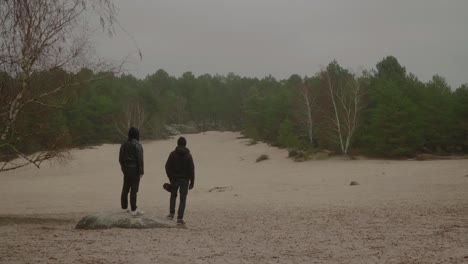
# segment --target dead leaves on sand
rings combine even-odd
[[[268,160],[269,158],[269,156],[265,154],[263,154],[259,156],[256,160],[257,163],[263,161]]]
[[[215,187],[208,190],[208,192],[222,192],[229,191],[233,190],[233,187],[231,186],[223,186],[221,187]]]

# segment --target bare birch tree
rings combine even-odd
[[[360,115],[363,107],[362,98],[362,94],[358,80],[352,75],[348,73],[343,76],[334,75],[335,82],[330,74],[330,70],[328,68],[322,73],[323,79],[325,79],[327,88],[329,93],[329,97],[332,105],[332,110],[329,116],[335,134],[343,154],[348,154],[351,143],[357,127],[358,127]],[[337,78],[342,78],[342,80],[338,82]]]
[[[75,72],[81,68],[86,67],[92,69],[103,65],[88,61],[90,47],[88,29],[88,20],[91,14],[98,18],[104,30],[112,34],[116,11],[111,0],[2,0],[0,4],[0,72],[8,76],[8,83],[0,83],[0,155],[0,172],[11,170],[31,164],[38,167],[46,160],[61,156],[62,151],[57,144],[50,143],[46,149],[35,154],[25,153],[18,146],[19,140],[28,136],[48,133],[40,130],[41,124],[35,124],[35,131],[22,131],[18,129],[17,125],[21,118],[22,112],[29,107],[59,109],[60,105],[51,104],[49,98],[57,96],[80,82],[70,76],[59,82],[50,82],[47,87],[37,87],[34,81],[34,74],[62,69],[71,72]]]
[[[312,88],[303,82],[298,86],[299,102],[298,119],[301,124],[305,129],[307,133],[308,139],[310,146],[313,146],[314,142],[314,126],[315,120],[314,122],[313,113],[317,110],[316,99],[317,97]]]

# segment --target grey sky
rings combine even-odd
[[[262,77],[270,74],[278,78],[285,78],[294,73],[302,75],[312,75],[335,58],[342,66],[355,70],[370,69],[386,55],[395,55],[407,69],[424,81],[429,80],[433,74],[437,73],[445,77],[454,88],[468,81],[468,0],[229,0],[145,0],[120,0],[115,2],[119,10],[119,22],[135,39],[143,54],[143,60],[127,66],[130,72],[138,77],[143,77],[161,68],[166,70],[169,74],[178,76],[185,71],[191,71],[195,74],[224,74],[231,72],[244,76]],[[135,51],[135,46],[127,35],[120,33],[115,38],[97,40],[97,53],[118,60]]]

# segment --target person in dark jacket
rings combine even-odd
[[[186,223],[183,220],[188,190],[193,188],[195,176],[193,159],[189,149],[186,146],[187,143],[185,137],[180,137],[177,142],[177,146],[174,151],[171,152],[165,166],[167,176],[171,184],[170,211],[168,218],[172,220],[175,213],[175,206],[178,191],[180,194],[180,201],[178,210],[177,223],[182,224]]]
[[[144,175],[143,149],[139,141],[139,132],[137,128],[131,127],[128,133],[128,140],[120,146],[119,161],[124,176],[123,185],[121,196],[121,208],[126,211],[128,211],[128,194],[130,191],[130,197],[131,215],[140,215],[144,212],[137,210],[137,194],[139,187],[140,180]]]

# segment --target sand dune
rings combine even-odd
[[[355,160],[336,159],[298,163],[286,158],[287,151],[271,147],[261,143],[248,147],[245,139],[238,139],[239,134],[231,132],[209,132],[201,134],[186,136],[196,165],[195,188],[189,193],[186,217],[188,229],[181,229],[78,231],[73,229],[74,223],[82,216],[93,211],[118,209],[122,177],[117,161],[119,145],[104,145],[94,149],[72,150],[72,161],[64,164],[47,164],[41,169],[25,168],[0,175],[0,263],[260,263],[468,263],[468,160],[417,161]],[[141,209],[163,216],[167,214],[168,194],[161,187],[167,180],[163,169],[167,156],[175,146],[175,139],[162,141],[143,142],[145,154],[145,175],[141,183],[138,203]],[[262,154],[267,154],[271,159],[258,163],[254,162]],[[360,185],[350,186],[350,181],[356,181]]]

